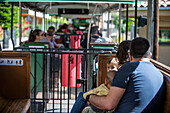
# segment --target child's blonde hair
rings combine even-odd
[[[113,57],[115,58],[112,58],[112,59],[108,61],[107,66],[107,72],[111,71],[112,70],[118,70],[117,66],[118,68],[118,62],[117,58]]]

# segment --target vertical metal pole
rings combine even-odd
[[[34,57],[35,61],[34,62],[34,112],[36,112],[36,95],[37,90],[36,86],[37,88],[36,82],[37,84],[37,54],[35,52]]]
[[[103,11],[103,7],[102,10],[102,30],[101,30],[103,34],[103,29],[104,21],[103,16],[104,18]]]
[[[78,74],[76,70],[76,85],[75,94],[75,99],[77,99],[77,78]],[[78,69],[78,55],[80,54],[76,54],[76,69],[77,71]]]
[[[91,25],[94,14],[97,8],[97,3],[96,5],[91,18],[88,31],[87,44],[87,49],[89,49],[90,37]]]
[[[126,6],[126,40],[128,40],[128,3]]]
[[[91,62],[90,58],[91,58],[88,54],[87,58],[88,56],[87,60],[88,58],[87,64],[88,62],[87,66],[88,64],[87,71],[88,69],[87,74],[88,72],[87,77],[87,88],[88,90],[91,89],[91,70],[90,72],[91,69],[90,64],[91,66]],[[92,19],[97,8],[97,3],[93,12],[89,26],[88,36],[87,41],[87,49],[89,49],[90,38],[91,25]],[[89,54],[89,50],[87,51]]]
[[[22,33],[22,13],[21,2],[19,2],[19,43],[21,47],[21,43]]]
[[[55,102],[54,104],[55,94],[55,90],[54,92],[55,88],[55,54],[52,55],[53,63],[53,72],[52,70],[53,76],[53,113],[54,111],[54,106]]]
[[[154,27],[154,33],[153,48],[153,59],[158,61],[159,46],[159,0],[154,0],[154,22],[155,20]]]
[[[150,43],[151,47],[152,47],[153,31],[153,0],[149,0],[148,3],[147,17],[147,38]],[[154,48],[152,48],[152,49],[153,49]]]
[[[13,9],[14,3],[12,1],[11,12],[11,40],[13,45],[13,49],[14,49],[14,45],[13,36]]]
[[[43,12],[43,16],[42,23],[42,30],[45,31],[45,12]]]
[[[134,34],[134,38],[136,38],[137,28],[137,4],[138,0],[135,0],[135,21]]]
[[[50,23],[52,27],[52,15],[51,17],[51,20]]]
[[[69,60],[68,67],[68,100],[67,103],[68,101],[67,106],[67,112],[69,113],[69,105],[70,93],[70,54],[69,52],[69,57],[67,58],[69,58],[68,62]]]
[[[36,7],[37,3],[35,3],[35,7],[34,16],[34,29],[36,29],[37,22],[36,18],[36,14],[37,6]]]
[[[46,63],[47,59],[46,55],[47,54],[43,53],[43,77],[42,86],[42,90],[43,104],[43,113],[45,110],[45,85],[46,87],[45,82],[45,66],[47,65],[47,61]]]
[[[119,4],[119,44],[121,40],[121,21],[122,13],[121,8],[121,4]]]
[[[60,113],[62,113],[62,98],[63,100],[62,95],[62,64],[63,58],[63,54],[61,54],[61,77],[60,75],[61,79],[60,77],[61,82],[60,91]]]
[[[100,20],[100,16],[96,16],[98,17],[98,25],[99,27]]]
[[[109,39],[109,31],[110,19],[110,9],[108,11],[108,16],[107,29],[107,36]],[[110,6],[108,3],[108,8],[110,8]]]

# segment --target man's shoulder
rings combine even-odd
[[[128,62],[126,63],[121,66],[119,70],[121,71],[122,70],[126,71],[127,70],[134,70],[137,66],[138,68],[139,62]]]

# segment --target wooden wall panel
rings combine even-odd
[[[0,53],[0,58],[20,59],[24,60],[23,61],[23,66],[14,66],[0,65],[0,96],[4,97],[5,98],[21,98],[19,99],[26,98],[30,98],[30,77],[31,57],[30,59],[31,54],[27,52],[28,53],[24,52],[22,53],[20,52],[4,52]]]

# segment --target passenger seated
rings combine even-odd
[[[29,42],[41,42],[39,41],[44,40],[44,35],[42,31],[43,30],[37,29],[33,30],[31,30],[29,36]]]
[[[98,30],[98,26],[94,26],[96,27],[92,27],[91,32],[90,42],[95,43],[105,43],[106,41],[103,37],[102,39],[102,35]],[[87,38],[85,38],[80,44],[80,49],[83,48],[87,48]]]
[[[115,58],[112,58],[112,59],[108,61],[107,66],[107,72],[112,71],[110,70],[114,70],[117,71],[118,69],[118,62],[117,58],[113,57]]]
[[[50,48],[54,48],[54,45],[51,41],[51,40],[53,36],[54,35],[50,36],[50,34],[46,33],[46,38],[45,36],[43,40],[40,40],[40,42],[48,42],[50,44]]]
[[[130,40],[127,40],[123,41],[119,44],[117,54],[116,52],[116,56],[118,60],[118,68],[119,68],[125,63],[130,61],[128,51],[130,50],[130,46],[131,42]]]
[[[85,113],[89,111],[89,110],[96,111],[101,111],[101,110],[93,106],[85,108],[87,105],[86,97],[90,94],[101,95],[99,96],[103,95],[107,95],[109,90],[112,83],[113,78],[116,72],[115,70],[110,70],[112,71],[107,72],[107,75],[105,79],[105,83],[100,85],[100,86],[85,93],[84,92],[80,92],[80,93],[77,99],[76,100],[76,101],[71,111],[71,113],[81,113],[81,112]]]
[[[64,24],[56,31],[60,33],[62,32],[63,34],[68,25],[67,24]]]
[[[47,31],[47,32],[51,32],[55,33],[55,28],[56,27],[50,26]]]
[[[159,109],[160,106],[159,101],[160,101],[162,96],[159,96],[164,93],[164,89],[163,91],[161,90],[164,83],[164,79],[162,74],[150,61],[151,54],[150,51],[150,45],[148,40],[144,38],[140,37],[136,37],[136,38],[132,40],[130,48],[130,62],[123,64],[116,73],[114,79],[113,79],[111,87],[107,96],[88,95],[86,99],[90,103],[94,106],[100,109],[105,110],[113,110],[114,108],[114,113],[125,113],[123,112],[130,113],[139,113],[144,112],[144,110],[148,105],[154,101],[154,105],[150,106],[152,107],[151,109]],[[160,113],[159,110],[155,110],[155,112],[153,113]],[[145,113],[150,113],[150,111],[146,111]]]
[[[55,36],[54,32],[55,34],[55,28],[52,26],[48,28],[47,32],[46,37],[43,38],[45,39],[40,41],[43,42],[49,42],[50,44],[50,48],[54,48],[55,47],[60,48],[64,48],[63,44],[56,44],[54,34]]]
[[[118,48],[118,54],[115,56],[117,57],[112,59],[108,62],[107,67],[107,72],[111,70],[118,70],[119,68],[122,64],[123,63],[125,63],[125,61],[130,61],[128,60],[129,58],[129,57],[125,55],[128,55],[128,51],[130,47],[130,42],[132,41],[123,41]],[[85,103],[86,103],[88,102],[82,97],[84,92],[80,92],[78,98],[75,103],[72,109],[71,113],[81,113],[82,109],[88,105],[86,104],[85,105],[83,108],[82,106],[80,107],[78,106],[77,101],[81,101],[79,100],[80,97],[84,99],[82,99],[80,100],[84,102]],[[77,108],[77,109],[79,110],[75,111],[73,110]],[[122,56],[124,55],[127,57]],[[120,59],[120,63],[119,61]]]

